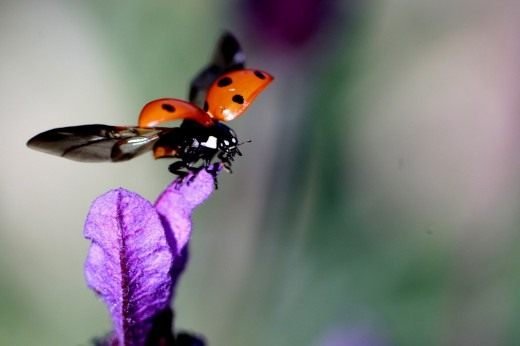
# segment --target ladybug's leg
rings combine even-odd
[[[211,174],[215,179],[217,175],[220,170],[220,163],[213,163],[215,164],[210,164],[206,169],[207,172]]]
[[[201,162],[200,166],[196,167],[191,166],[194,161],[186,163],[189,171],[195,173],[203,169],[204,169],[213,176],[215,189],[218,189],[217,175],[219,171],[218,164],[213,164],[211,163],[215,155],[214,153],[209,153],[200,157]],[[196,175],[190,176],[190,182],[194,180]]]
[[[214,151],[212,152],[208,152],[203,155],[201,159],[202,159],[203,163],[203,166],[207,171],[210,166],[216,154],[216,152]]]
[[[193,162],[189,161],[179,161],[172,163],[169,167],[169,171],[179,177],[179,183],[182,182],[189,176],[188,180],[186,182],[187,185],[191,184],[194,180],[197,172],[201,170],[204,167],[194,167]],[[190,177],[190,173],[192,173]]]
[[[229,156],[222,152],[221,151],[218,155],[218,159],[220,160],[223,165],[224,169],[230,173],[232,173],[231,166],[232,165],[231,162],[232,160]]]
[[[203,162],[199,165],[196,165],[200,158],[196,156],[186,156],[181,163],[182,163],[181,169],[185,168],[188,171],[184,174],[183,178],[190,174],[191,173],[187,183],[189,184],[194,181],[196,176],[199,171],[206,168],[207,167],[204,158],[202,158]]]
[[[208,164],[205,168],[205,169],[208,173],[212,175],[214,181],[214,185],[215,189],[218,189],[218,181],[217,177],[220,170],[219,168],[220,166],[219,162],[214,164]]]
[[[188,172],[183,170],[184,169],[188,169],[189,171],[189,168],[184,161],[177,161],[169,165],[168,170],[173,174],[177,175],[181,180],[185,178],[188,174]]]

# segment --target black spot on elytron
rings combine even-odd
[[[223,77],[217,82],[217,86],[220,87],[224,87],[229,85],[232,84],[232,79],[229,77]]]
[[[161,105],[161,108],[166,111],[172,113],[176,111],[174,110],[176,110],[174,106],[170,104],[165,103]]]
[[[244,97],[241,95],[237,94],[232,97],[232,101],[238,104],[243,104],[244,102]]]
[[[203,109],[206,113],[209,109],[209,107],[208,102],[205,102],[203,108]]]
[[[258,78],[263,80],[266,79],[265,73],[264,75],[262,72],[261,72],[257,70],[254,71],[255,76],[259,77]]]

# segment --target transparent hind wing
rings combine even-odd
[[[114,126],[98,124],[92,124],[51,129],[35,136],[27,142],[28,147],[39,151],[77,161],[86,162],[97,162],[110,161],[115,162],[128,160],[152,149],[155,143],[163,132],[169,130],[166,128],[151,128],[129,127]]]

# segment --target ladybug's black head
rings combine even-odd
[[[226,154],[230,155],[241,154],[238,150],[238,140],[235,131],[229,127],[221,123],[217,123],[215,127],[215,135],[217,138],[217,149],[222,152]]]

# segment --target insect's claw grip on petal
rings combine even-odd
[[[218,181],[217,177],[218,173],[222,168],[222,165],[219,163],[214,163],[216,164],[206,166],[206,170],[209,174],[210,173],[214,180],[214,188],[217,189],[218,189]]]

